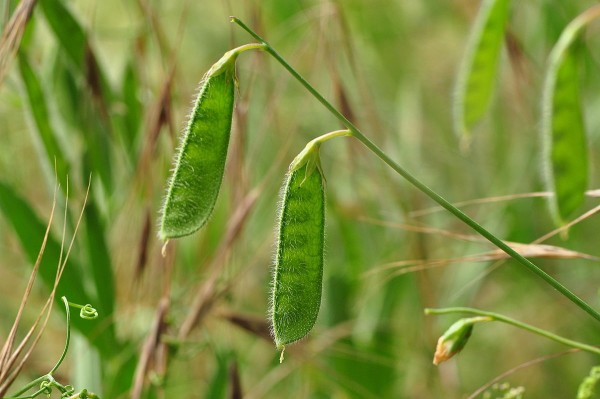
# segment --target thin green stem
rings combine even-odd
[[[320,136],[310,141],[309,143],[319,144],[319,145],[333,138],[347,136],[352,136],[352,132],[347,129],[343,129],[345,130],[338,130],[327,133]]]
[[[246,51],[255,49],[266,50],[266,45],[263,43],[250,43],[238,47],[230,51],[233,53],[238,54],[240,54]]]
[[[436,315],[460,313],[465,313],[489,318],[493,321],[499,321],[544,337],[554,341],[568,346],[595,354],[600,356],[600,348],[589,345],[562,337],[542,329],[513,319],[500,314],[484,311],[477,309],[465,307],[454,307],[450,308],[434,309],[429,308],[425,309],[425,315]]]
[[[64,295],[61,299],[65,305],[66,315],[66,320],[67,328],[65,345],[62,353],[59,359],[55,365],[50,371],[47,375],[52,375],[59,367],[65,359],[69,347],[70,341],[70,312],[69,303],[66,297]]]
[[[327,133],[316,138],[307,143],[305,147],[294,159],[290,165],[289,170],[293,171],[298,169],[306,163],[315,162],[314,166],[320,169],[320,163],[318,154],[321,144],[333,138],[352,135],[349,130],[339,130]]]
[[[235,17],[231,17],[231,21],[235,23],[264,45],[264,50],[272,56],[297,80],[334,116],[350,131],[352,135],[395,171],[421,191],[489,241],[546,282],[598,321],[600,321],[600,314],[584,301],[555,279],[509,246],[427,186],[403,168],[386,154],[343,115],[310,84],[267,42],[243,22]]]
[[[48,381],[48,375],[44,375],[44,376],[39,377],[26,385],[19,391],[14,394],[13,397],[18,397],[28,391],[35,386],[36,386],[40,384],[45,381]],[[5,399],[9,399],[11,398],[7,398]]]

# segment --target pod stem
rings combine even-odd
[[[415,177],[392,159],[365,135],[326,99],[307,81],[267,42],[238,18],[232,16],[230,21],[235,23],[264,45],[264,50],[274,58],[309,92],[336,118],[348,129],[353,136],[397,173],[408,181],[418,189],[470,227],[497,247],[506,253],[527,269],[535,274],[595,319],[600,322],[600,314],[588,304],[551,276],[510,247],[503,241],[498,238]]]
[[[266,50],[267,45],[264,43],[247,43],[249,44],[242,45],[234,49],[230,50],[231,53],[236,53],[234,54],[238,55],[246,51],[255,49],[262,50]]]
[[[565,338],[539,328],[516,320],[500,314],[467,307],[452,307],[437,309],[428,308],[424,310],[426,315],[438,315],[459,313],[475,315],[487,318],[490,321],[497,321],[505,323],[521,329],[557,342],[577,349],[595,354],[600,356],[600,348]]]

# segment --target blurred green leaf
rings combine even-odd
[[[232,355],[228,352],[215,352],[216,365],[216,369],[211,380],[208,385],[205,397],[207,398],[224,399],[226,396],[227,389],[229,385],[229,366]]]
[[[46,19],[57,38],[60,45],[64,48],[70,59],[80,72],[86,71],[86,51],[88,44],[86,33],[78,22],[67,8],[63,4],[60,0],[44,0],[39,3]]]
[[[103,397],[102,374],[102,360],[98,350],[90,345],[87,339],[78,334],[73,334],[71,344],[71,353],[77,354],[73,358],[74,367],[72,369],[73,379],[72,377],[73,385],[77,391],[84,389],[92,392],[100,397]]]
[[[113,277],[112,264],[109,254],[109,249],[107,245],[105,236],[106,232],[104,224],[100,219],[99,213],[94,201],[90,200],[86,206],[85,213],[86,240],[89,263],[98,301],[96,308],[107,317],[112,317],[114,313],[114,307],[115,293]]]
[[[32,267],[35,262],[46,230],[46,224],[41,221],[27,202],[16,193],[12,187],[0,182],[0,208],[6,220],[11,224]],[[87,295],[82,283],[81,267],[70,258],[59,283],[57,302],[62,303],[60,296],[64,295],[72,302],[85,304],[93,303],[93,299]],[[60,243],[50,235],[46,247],[40,266],[39,273],[45,284],[49,287],[53,286],[61,249]]]
[[[142,119],[142,105],[138,95],[139,91],[139,78],[133,62],[129,62],[126,67],[122,87],[122,98],[124,106],[122,133],[121,135],[128,154],[133,163],[137,158],[137,143]]]
[[[110,115],[110,104],[112,96],[109,84],[94,52],[91,47],[86,32],[65,5],[59,0],[45,0],[40,3],[46,19],[56,37],[58,42],[73,66],[75,71],[85,83],[85,88],[79,88],[76,103],[76,113],[78,123],[79,133],[83,136],[90,153],[91,169],[98,174],[108,193],[112,192],[111,151],[110,143],[112,131]],[[63,83],[69,83],[65,79]]]
[[[46,98],[42,88],[41,82],[29,63],[25,55],[20,54],[19,59],[19,69],[25,86],[28,103],[27,109],[31,112],[39,138],[43,145],[47,156],[46,163],[42,166],[49,170],[47,175],[52,176],[56,173],[62,189],[66,190],[70,166],[61,149],[53,128],[50,122]]]

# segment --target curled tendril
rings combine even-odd
[[[96,319],[98,316],[98,311],[89,304],[87,304],[82,307],[80,312],[80,316],[82,319],[91,320]]]
[[[46,381],[41,382],[40,387],[40,392],[47,395],[49,398],[52,392],[52,386],[53,382],[48,380],[44,380]]]
[[[66,356],[69,346],[71,334],[70,327],[70,307],[80,309],[80,318],[88,320],[92,320],[98,318],[98,311],[89,304],[83,305],[75,303],[69,302],[64,295],[61,299],[65,305],[67,330],[65,345],[62,353],[59,359],[53,368],[46,374],[36,379],[28,384],[13,396],[6,399],[32,399],[44,394],[50,398],[54,387],[61,392],[61,399],[99,399],[98,396],[84,389],[77,393],[72,385],[63,385],[57,382],[53,376],[54,372],[59,368]],[[21,396],[35,387],[40,382],[40,388],[35,392],[27,396]]]
[[[69,306],[80,309],[80,316],[82,319],[91,320],[96,319],[98,316],[98,311],[90,304],[82,305],[70,302],[68,302]]]
[[[64,386],[65,392],[64,391],[61,397],[68,397],[73,394],[74,394],[75,390],[75,388],[71,385],[66,385]]]

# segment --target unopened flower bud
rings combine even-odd
[[[491,321],[492,319],[488,317],[474,317],[472,318],[463,318],[453,324],[439,339],[437,343],[436,351],[434,355],[433,364],[437,365],[451,358],[463,349],[472,333],[473,325],[478,322]]]

